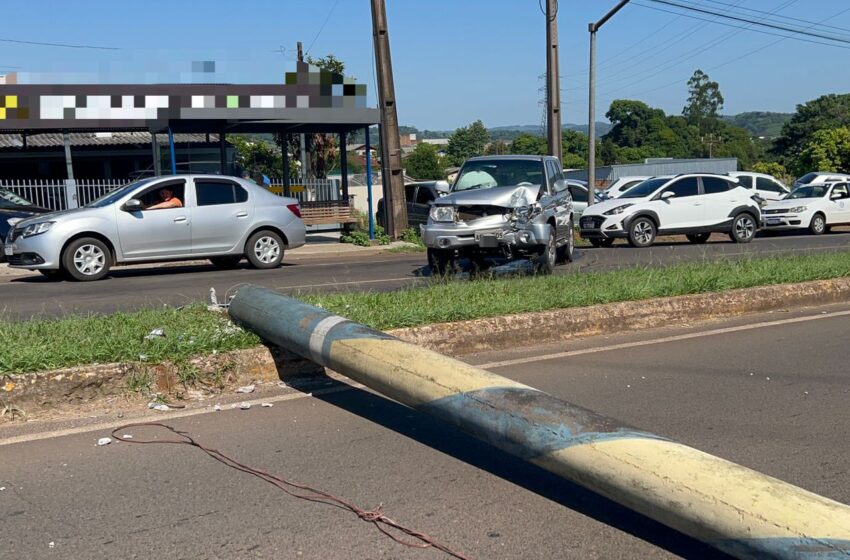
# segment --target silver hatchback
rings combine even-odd
[[[297,199],[280,197],[249,181],[216,175],[187,175],[151,178],[132,183],[109,193],[84,207],[31,218],[14,224],[7,235],[4,251],[10,266],[38,271],[50,278],[63,276],[82,281],[102,279],[113,265],[146,262],[197,259],[209,259],[219,267],[235,267],[244,256],[255,268],[273,268],[280,265],[285,250],[304,246],[306,234]]]

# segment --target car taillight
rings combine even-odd
[[[291,204],[287,205],[288,210],[292,212],[296,217],[301,218],[300,206],[297,204]]]

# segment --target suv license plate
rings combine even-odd
[[[767,218],[766,222],[770,225],[776,225],[780,224],[780,219],[778,218]]]
[[[13,256],[14,254],[14,250],[13,246],[4,246],[4,254],[7,256]]]

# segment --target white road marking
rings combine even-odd
[[[39,433],[16,436],[0,440],[0,446],[22,443],[68,436],[91,432],[110,432],[116,428],[126,425],[137,423],[156,421],[166,422],[173,419],[190,417],[205,414],[219,414],[227,412],[230,408],[225,408],[220,412],[213,411],[211,405],[193,409],[173,411],[155,415],[147,415],[134,418],[122,419],[104,423]],[[341,392],[364,387],[349,380],[348,385],[314,390],[310,393],[293,393],[247,401],[253,406],[259,406],[264,402],[272,403],[307,398],[312,395],[316,396]],[[237,409],[234,413],[246,413]]]
[[[492,362],[474,365],[483,369],[492,369],[550,360],[595,353],[639,347],[717,335],[804,322],[850,315],[850,310],[771,321],[733,327],[721,328],[695,332],[649,340],[623,343],[554,353],[537,356],[531,356],[501,361]]]

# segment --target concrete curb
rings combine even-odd
[[[528,333],[534,332],[536,343],[549,343],[603,333],[637,330],[684,322],[700,321],[794,307],[801,307],[850,301],[850,277],[829,280],[748,288],[718,292],[606,304],[541,312],[528,313],[393,330],[387,332],[401,339],[448,355],[461,355],[482,351],[512,347],[528,339]]]
[[[543,344],[609,332],[622,332],[684,322],[694,322],[773,310],[850,301],[850,278],[741,289],[724,292],[661,298],[438,324],[388,331],[392,336],[453,357],[475,352],[514,347],[528,339],[528,332],[535,332],[535,343]],[[90,401],[101,397],[122,394],[127,391],[130,376],[148,373],[152,379],[154,390],[169,393],[179,386],[176,367],[172,364],[117,363],[88,365],[16,376],[0,384],[0,401],[7,402],[27,411],[52,408],[60,404]],[[223,381],[230,387],[257,381],[271,382],[283,378],[314,374],[319,371],[315,365],[282,351],[261,347],[196,358],[190,361],[205,376],[224,371]]]

